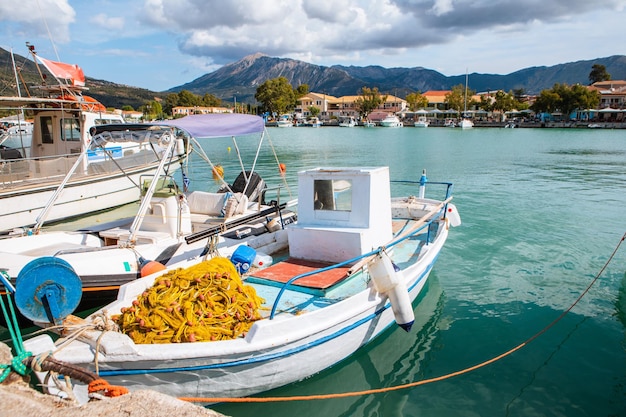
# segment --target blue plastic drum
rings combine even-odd
[[[42,257],[29,262],[19,273],[16,280],[15,302],[20,312],[31,321],[57,323],[76,310],[82,296],[82,284],[81,280],[69,263],[62,259],[53,257]]]

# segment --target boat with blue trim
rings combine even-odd
[[[70,315],[50,330],[61,333],[59,339],[43,334],[26,341],[24,347],[35,355],[52,355],[55,361],[88,370],[112,384],[124,386],[130,390],[148,389],[209,404],[224,398],[249,396],[307,378],[343,360],[374,339],[395,322],[408,332],[414,323],[413,303],[424,287],[447,239],[450,226],[460,226],[460,216],[452,202],[452,184],[428,181],[424,172],[419,181],[401,181],[403,187],[412,187],[417,194],[391,198],[389,167],[361,167],[327,168],[322,167],[298,172],[298,222],[239,243],[220,237],[224,245],[210,256],[198,256],[122,286],[117,300],[82,320]],[[47,392],[66,395],[45,371],[36,373]],[[90,397],[90,384],[73,379],[72,391],[85,402]],[[179,279],[184,283],[174,290]],[[170,301],[170,291],[177,295]],[[175,321],[168,314],[179,315]],[[218,322],[218,329],[208,332]],[[210,291],[204,285],[214,285]],[[257,259],[271,259],[264,263]]]

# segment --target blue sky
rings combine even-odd
[[[292,58],[318,65],[379,65],[385,67],[425,67],[449,75],[472,73],[506,74],[531,66],[546,66],[615,55],[626,55],[624,27],[626,20],[626,0],[282,0],[3,0],[0,4],[0,47],[27,57],[26,41],[32,43],[42,57],[80,65],[87,76],[114,82],[161,91],[189,82],[226,64],[258,52],[275,57]]]

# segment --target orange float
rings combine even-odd
[[[141,277],[144,277],[166,269],[164,265],[159,262],[155,261],[149,261],[142,266],[140,271]]]
[[[224,171],[223,167],[220,165],[215,165],[212,170],[212,176],[215,181],[220,181],[222,178],[223,180]]]
[[[283,176],[286,174],[286,165],[282,163],[280,163],[279,166],[279,171],[282,177]]]
[[[92,97],[86,96],[77,96],[67,94],[57,97],[57,99],[76,102],[81,104],[82,110],[93,112],[106,112],[106,107],[98,101]]]

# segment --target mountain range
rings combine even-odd
[[[285,76],[294,87],[306,83],[311,91],[338,96],[358,94],[362,87],[377,87],[382,93],[403,97],[412,92],[425,92],[429,90],[450,90],[453,86],[465,83],[465,74],[450,76],[446,76],[436,71],[422,67],[406,68],[385,68],[381,66],[320,66],[292,59],[276,58],[257,53],[246,57],[187,83],[167,91],[174,92],[188,90],[197,94],[208,92],[227,101],[232,101],[235,95],[239,101],[253,102],[256,90],[265,80]],[[537,94],[542,90],[551,88],[557,83],[588,85],[590,73],[594,64],[604,65],[612,79],[626,79],[626,55],[617,55],[609,57],[568,63],[551,66],[530,67],[505,75],[472,73],[468,75],[469,81],[469,88],[477,92],[522,89],[528,94]]]
[[[187,90],[199,95],[211,94],[228,102],[235,101],[253,103],[257,88],[267,80],[283,76],[295,87],[304,84],[309,85],[309,90],[334,96],[357,95],[363,87],[377,87],[380,92],[404,98],[410,92],[425,92],[429,90],[446,90],[465,82],[465,74],[446,76],[436,71],[422,67],[404,68],[387,68],[380,66],[320,66],[292,59],[270,57],[259,52],[228,64],[213,72],[204,75],[190,82],[162,92],[158,92],[87,77],[88,94],[109,107],[121,108],[124,104],[137,108],[156,97],[164,98],[169,93]],[[547,66],[525,68],[506,75],[469,73],[469,88],[477,92],[521,89],[528,94],[537,94],[542,90],[552,88],[555,83],[589,85],[588,78],[594,64],[604,65],[613,80],[626,80],[626,55],[617,55],[608,57]],[[0,47],[0,95],[15,95],[15,76],[13,72],[10,53]],[[22,68],[21,73],[27,84],[37,84],[39,80],[37,69],[31,60],[15,54],[15,59]]]

